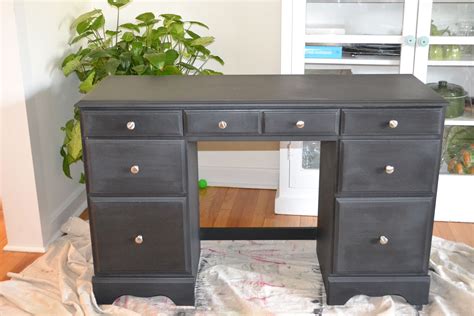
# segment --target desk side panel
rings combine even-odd
[[[317,253],[323,279],[326,285],[328,275],[332,273],[334,228],[335,204],[335,194],[337,186],[337,181],[338,151],[339,145],[337,141],[326,141],[321,143],[319,196],[318,215],[318,226],[317,249]]]

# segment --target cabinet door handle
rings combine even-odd
[[[135,243],[139,245],[140,244],[142,244],[144,240],[142,235],[137,235],[134,240]]]
[[[136,125],[134,121],[128,121],[126,125],[128,130],[134,130]]]
[[[138,174],[140,169],[139,170],[139,166],[138,165],[134,165],[130,168],[130,172],[133,174]]]
[[[404,43],[408,46],[415,46],[416,42],[416,40],[415,36],[411,35],[407,35],[409,36],[405,36],[404,41]]]
[[[301,121],[297,121],[296,126],[296,127],[300,129],[304,128],[305,124],[305,122],[300,120]]]
[[[390,120],[388,126],[389,124],[389,127],[393,129],[397,127],[398,125],[398,121],[396,120]]]
[[[379,243],[382,245],[386,245],[389,241],[389,240],[385,235],[384,237],[383,235],[379,237]]]
[[[395,169],[395,167],[390,165],[386,165],[385,168],[385,173],[390,174],[394,173]]]
[[[225,121],[221,121],[218,123],[218,127],[221,129],[225,129],[227,126],[227,122]]]
[[[429,42],[429,38],[427,36],[423,36],[419,38],[418,39],[418,44],[420,47],[424,47],[428,46]]]

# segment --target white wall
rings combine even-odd
[[[73,18],[93,8],[102,8],[109,23],[114,24],[115,12],[105,1],[47,1],[20,0],[12,2],[2,1],[2,25],[8,28],[8,37],[2,40],[2,49],[9,47],[7,58],[2,58],[15,76],[1,72],[6,81],[4,87],[10,93],[8,100],[2,95],[2,125],[1,192],[7,228],[8,242],[6,249],[40,251],[58,235],[60,225],[71,215],[80,211],[85,207],[84,186],[65,178],[61,169],[62,160],[58,152],[63,140],[63,135],[59,128],[71,117],[73,104],[81,97],[77,91],[78,81],[74,77],[64,78],[59,68],[60,62],[70,48],[67,43],[70,39],[69,26]],[[130,20],[140,13],[147,11],[181,14],[184,19],[201,21],[209,25],[211,31],[201,30],[202,35],[210,34],[216,37],[216,43],[211,46],[212,52],[220,56],[227,62],[223,68],[215,67],[227,74],[258,74],[279,73],[280,57],[280,0],[247,0],[223,1],[219,0],[157,1],[135,0],[123,10],[122,21]],[[201,144],[201,174],[217,167],[232,170],[237,165],[243,170],[255,170],[265,165],[271,181],[277,184],[278,160],[278,144],[268,143],[259,148],[249,143],[229,144]],[[242,159],[254,153],[255,159]],[[80,165],[74,172],[77,176],[80,171]],[[223,154],[214,151],[225,149]],[[18,49],[13,50],[15,41]]]
[[[222,71],[225,75],[238,74],[280,74],[280,30],[281,0],[175,0],[135,0],[121,10],[121,21],[134,21],[135,17],[141,13],[149,11],[157,15],[165,13],[172,13],[181,15],[184,20],[195,20],[200,21],[208,25],[210,29],[193,28],[198,34],[215,36],[216,41],[209,47],[213,53],[222,57],[226,64],[222,67],[213,63],[214,69]],[[254,144],[246,142],[203,142],[198,145],[199,153],[199,176],[206,179],[210,185],[257,188],[271,188],[276,189],[278,185],[279,161],[279,142],[270,142]],[[107,5],[105,1],[94,1],[94,7],[103,9],[107,21],[114,21],[116,10]],[[114,29],[114,23],[110,23],[110,28]]]
[[[1,77],[0,129],[0,173],[1,177],[0,196],[2,200],[9,244],[13,244],[20,249],[28,251],[43,251],[43,241],[39,215],[39,208],[34,178],[33,157],[31,149],[26,106],[24,95],[20,63],[18,41],[17,43],[13,3],[9,2],[0,2],[1,38],[2,49],[0,50],[1,70]],[[3,49],[8,46],[8,50]]]
[[[36,188],[36,197],[19,191],[15,193],[18,199],[37,200],[39,218],[24,216],[18,212],[18,204],[7,204],[7,196],[2,195],[5,203],[4,208],[8,237],[7,250],[22,250],[29,245],[45,246],[59,234],[59,228],[67,218],[85,207],[84,186],[75,181],[68,180],[62,173],[62,162],[59,151],[64,135],[59,129],[72,115],[72,106],[81,97],[77,91],[78,80],[74,78],[64,78],[60,68],[61,59],[69,48],[68,43],[70,39],[69,26],[74,17],[90,8],[90,4],[79,1],[15,1],[13,7],[9,1],[10,14],[6,13],[8,18],[15,20],[9,27],[8,35],[18,42],[18,50],[15,57],[20,60],[17,72],[21,77],[24,103],[26,108],[28,127],[29,135],[34,171],[33,177]],[[42,240],[25,240],[29,228],[37,225],[40,220]],[[5,171],[1,175],[4,181],[2,191],[6,192],[12,187]],[[6,88],[9,89],[20,81],[7,78]],[[12,227],[14,222],[22,222],[23,230]],[[9,47],[11,43],[7,42],[2,43],[2,48]],[[12,133],[9,137],[15,138],[17,133]],[[2,158],[4,165],[6,159]],[[8,136],[4,135],[4,141]]]

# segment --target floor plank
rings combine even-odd
[[[274,213],[275,190],[266,190],[231,188],[216,187],[209,187],[199,192],[200,199],[201,227],[276,227],[280,226],[313,227],[317,226],[317,218],[309,216],[298,216],[278,215]],[[0,280],[7,279],[6,272],[20,272],[42,254],[15,252],[6,252],[2,250],[7,242],[3,214],[0,202]],[[434,222],[433,235],[458,242],[462,242],[474,247],[474,223]],[[84,212],[80,217],[84,220],[88,220],[88,213]]]

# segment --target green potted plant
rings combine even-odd
[[[205,24],[197,21],[184,21],[181,16],[173,14],[162,14],[158,16],[151,12],[146,12],[137,16],[135,21],[121,24],[120,19],[120,11],[122,7],[128,4],[131,0],[108,0],[108,3],[117,9],[115,29],[111,30],[105,28],[105,18],[101,10],[96,9],[81,15],[75,19],[70,28],[75,30],[75,35],[70,44],[85,42],[85,46],[70,54],[64,58],[61,67],[65,77],[74,73],[80,81],[79,89],[81,93],[86,93],[92,90],[99,81],[110,75],[216,75],[221,73],[206,67],[209,61],[214,61],[222,65],[223,61],[219,56],[213,55],[207,47],[214,42],[214,37],[210,36],[202,37],[193,31],[194,27],[208,28]],[[61,129],[65,134],[64,142],[60,149],[60,153],[63,159],[63,173],[71,179],[70,165],[82,161],[82,146],[80,130],[80,119],[78,110],[74,107],[74,115]],[[84,175],[81,174],[80,183],[84,182]]]

